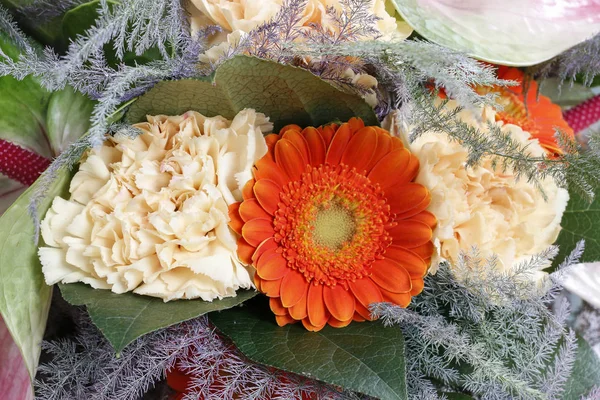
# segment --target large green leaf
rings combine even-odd
[[[217,70],[213,82],[206,80],[184,80],[160,82],[132,105],[126,117],[128,121],[133,123],[142,121],[146,115],[166,114],[175,115],[191,110],[197,111],[208,116],[222,115],[227,118],[231,118],[244,108],[253,108],[269,116],[275,124],[275,131],[287,124],[293,123],[302,126],[316,126],[336,120],[347,120],[354,116],[361,117],[367,124],[376,125],[378,121],[371,107],[360,97],[342,92],[331,85],[303,69],[246,56],[238,56],[222,64]]]
[[[576,193],[571,192],[569,201],[561,222],[562,229],[556,242],[560,249],[560,253],[556,259],[559,262],[563,260],[580,240],[585,239],[585,250],[581,262],[592,262],[600,260],[600,226],[597,221],[600,221],[600,196],[596,196],[594,202],[589,203]]]
[[[85,305],[92,320],[110,342],[118,354],[128,344],[140,336],[165,327],[194,318],[209,312],[233,307],[255,296],[257,292],[250,290],[238,290],[237,296],[209,302],[201,300],[183,300],[167,302],[157,298],[137,295],[132,293],[116,294],[106,290],[96,290],[85,284],[79,283],[75,284],[59,284],[63,297],[70,303],[76,305]]]
[[[50,93],[41,88],[35,79],[28,77],[20,81],[8,76],[0,77],[0,109],[2,113],[0,117],[0,139],[10,141],[51,159],[53,155],[45,134],[46,125],[45,120]],[[0,36],[0,47],[8,56],[16,58],[20,51],[3,36]]]
[[[319,332],[308,332],[300,325],[278,326],[264,298],[258,298],[239,307],[217,313],[212,313],[208,316],[221,332],[228,336],[245,355],[256,362],[299,374],[348,389],[386,400],[406,399],[407,393],[405,378],[404,341],[400,328],[384,327],[381,322],[352,323],[343,329],[338,329],[327,326]]]
[[[46,325],[47,316],[51,298],[52,288],[45,284],[40,263],[37,256],[37,246],[34,240],[34,224],[28,212],[28,206],[36,183],[23,194],[0,218],[0,312],[10,332],[22,354],[30,374],[34,377],[40,352],[40,345]],[[54,196],[64,195],[67,190],[70,179],[70,175],[67,171],[63,171],[49,192],[46,200],[41,204],[39,212],[43,214],[49,207]]]
[[[596,386],[600,387],[600,359],[587,342],[582,338],[578,336],[577,341],[578,345],[577,356],[571,375],[565,386],[565,390],[563,396],[563,400],[578,400],[591,391]]]

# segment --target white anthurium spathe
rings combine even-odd
[[[422,36],[441,45],[457,50],[466,52],[476,58],[501,65],[526,66],[537,64],[552,58],[566,50],[600,32],[600,3],[583,1],[533,0],[392,0],[402,17]]]
[[[229,227],[228,205],[242,200],[242,188],[252,177],[251,170],[255,162],[268,152],[263,134],[272,131],[272,126],[267,117],[248,108],[237,114],[231,121],[219,116],[208,118],[194,111],[175,117],[162,116],[148,117],[148,122],[135,125],[143,132],[134,139],[114,136],[98,148],[89,151],[70,184],[71,199],[55,198],[41,225],[42,236],[46,245],[39,252],[46,284],[82,282],[98,289],[109,289],[116,293],[132,292],[168,300],[200,298],[207,301],[234,296],[239,288],[252,288],[252,271],[237,258],[237,236]]]

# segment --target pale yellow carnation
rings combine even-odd
[[[432,200],[428,209],[438,218],[438,224],[432,236],[437,249],[433,257],[431,272],[436,272],[439,261],[446,260],[456,262],[461,251],[470,251],[475,245],[484,258],[496,254],[499,260],[499,268],[506,271],[552,245],[558,237],[561,219],[569,198],[567,190],[558,187],[552,178],[544,179],[541,185],[547,197],[546,202],[541,192],[525,179],[517,180],[511,170],[494,169],[490,158],[484,158],[477,167],[466,167],[468,152],[466,148],[441,133],[430,132],[422,135],[410,145],[410,149],[420,159],[420,171],[415,181],[430,189]],[[502,125],[503,132],[507,132],[520,143],[527,144],[530,155],[541,156],[545,152],[536,139],[531,139],[529,134],[516,125]],[[495,112],[490,108],[485,108],[478,119],[473,112],[463,111],[459,116],[463,121],[477,127],[483,132],[489,132],[487,123],[495,123]],[[447,107],[453,108],[458,105],[452,101]],[[535,279],[545,275],[541,271]]]
[[[241,190],[247,181],[252,178],[251,167],[268,151],[263,134],[271,131],[272,125],[265,116],[250,109],[242,110],[232,121],[219,116],[208,118],[195,112],[173,117],[162,116],[148,117],[148,122],[135,125],[143,132],[137,138],[113,137],[98,149],[90,150],[71,182],[69,200],[56,197],[41,226],[45,246],[39,249],[46,284],[83,282],[100,289],[109,289],[116,293],[132,292],[168,300],[201,298],[205,300],[234,296],[237,289],[252,287],[252,273],[237,259],[237,236],[228,226],[228,205],[242,200]]]

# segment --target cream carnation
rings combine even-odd
[[[191,24],[193,33],[210,24],[218,25],[228,32],[240,31],[244,33],[248,33],[255,28],[273,18],[280,10],[283,4],[283,0],[192,0],[188,10],[191,16]],[[371,5],[369,11],[379,19],[374,24],[385,40],[393,37],[404,39],[413,32],[407,24],[398,21],[392,14],[396,12],[391,4],[383,0],[374,0]],[[302,14],[302,18],[298,21],[298,25],[309,28],[312,24],[321,25],[325,30],[336,31],[336,24],[327,12],[327,8],[331,7],[337,12],[341,12],[343,8],[340,0],[308,0]]]
[[[135,125],[143,132],[137,138],[113,137],[98,149],[90,150],[70,183],[71,200],[56,197],[41,226],[45,246],[39,252],[46,284],[83,282],[100,289],[110,289],[116,293],[132,292],[168,300],[201,298],[205,300],[234,296],[237,289],[253,287],[251,273],[237,258],[236,234],[229,228],[228,205],[242,200],[241,189],[252,176],[251,167],[268,151],[263,134],[271,131],[272,125],[265,116],[250,109],[242,110],[231,122],[220,116],[209,118],[195,112],[173,117],[162,116],[148,117],[148,122]]]
[[[494,169],[489,158],[485,159],[476,167],[466,167],[468,152],[466,148],[442,134],[431,132],[422,135],[410,145],[411,150],[420,159],[420,170],[416,180],[430,190],[432,199],[428,209],[438,218],[438,224],[433,234],[437,249],[432,261],[432,272],[436,272],[438,261],[445,260],[456,262],[461,251],[469,251],[475,245],[483,257],[498,255],[500,269],[509,270],[519,263],[546,249],[555,242],[560,230],[560,222],[569,197],[566,190],[558,187],[552,178],[545,179],[540,183],[547,197],[546,202],[541,192],[525,179],[517,179],[511,170]],[[531,139],[529,134],[516,125],[507,124],[500,128],[522,144],[527,144],[532,156],[542,156],[544,151],[536,139]],[[477,127],[483,132],[490,132],[486,123],[495,123],[495,112],[489,107],[482,110],[482,118],[477,118],[473,112],[464,111],[459,115],[463,121]],[[449,109],[457,106],[456,102],[450,102]],[[544,275],[540,272],[538,278]]]

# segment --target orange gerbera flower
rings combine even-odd
[[[269,152],[255,164],[254,177],[245,187],[242,202],[230,206],[231,227],[241,235],[237,246],[241,260],[256,267],[255,282],[257,289],[270,297],[270,306],[280,326],[300,320],[308,330],[318,331],[326,324],[336,327],[346,326],[352,321],[370,320],[369,303],[387,301],[406,307],[414,296],[423,290],[423,281],[433,249],[431,238],[436,218],[424,209],[430,204],[430,194],[424,186],[413,182],[419,168],[418,159],[405,148],[400,140],[379,127],[365,127],[362,120],[354,118],[347,123],[301,129],[295,125],[286,126],[279,134],[266,136]]]
[[[477,93],[483,94],[493,92],[498,94],[497,102],[503,106],[503,110],[497,112],[496,119],[501,121],[519,126],[525,131],[529,132],[533,138],[537,138],[542,146],[551,154],[558,155],[562,152],[555,139],[555,128],[559,129],[572,137],[575,134],[563,118],[562,111],[559,106],[551,102],[549,98],[538,94],[538,85],[531,79],[525,96],[524,74],[520,69],[500,65],[497,72],[498,78],[519,82],[519,86],[492,86],[476,86]]]

